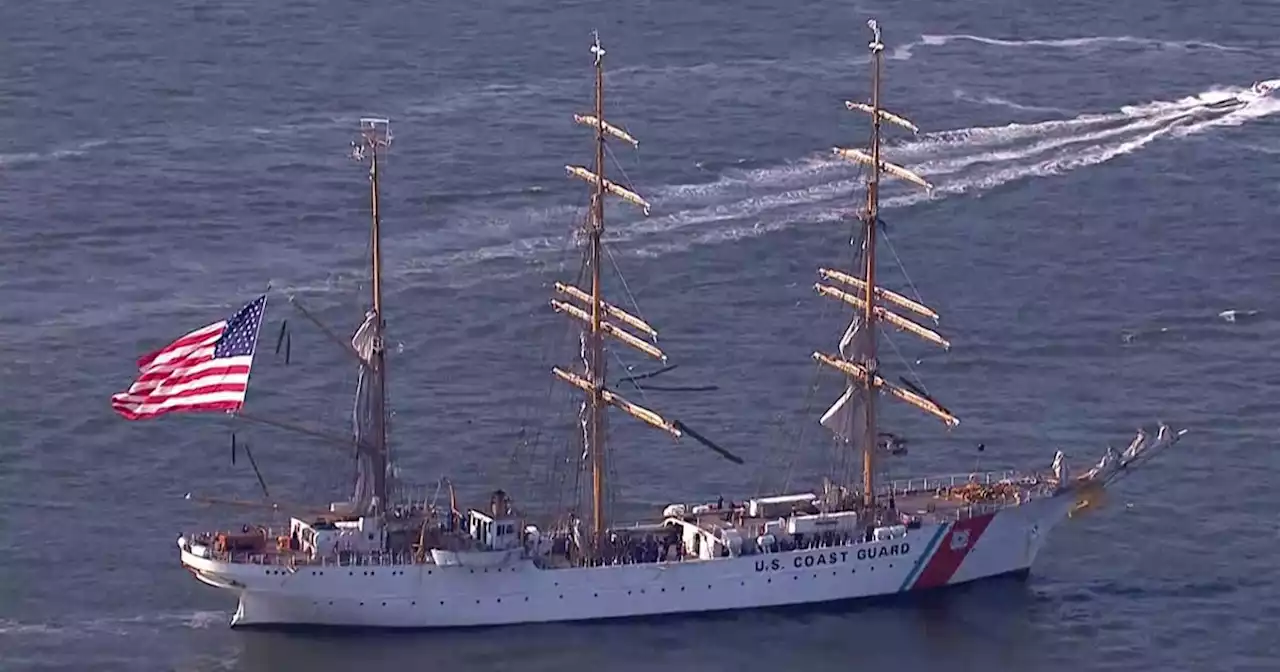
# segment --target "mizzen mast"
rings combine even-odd
[[[566,166],[566,172],[592,186],[590,214],[585,225],[586,251],[591,285],[589,291],[560,283],[555,284],[557,292],[568,300],[552,299],[554,309],[582,323],[582,357],[585,370],[581,375],[556,367],[552,371],[558,378],[584,391],[586,396],[581,419],[584,430],[584,441],[592,472],[592,524],[589,545],[584,550],[590,563],[603,558],[608,520],[606,506],[607,481],[605,409],[611,406],[679,438],[683,434],[681,424],[631,402],[606,387],[606,363],[604,341],[606,335],[651,357],[665,362],[666,356],[659,348],[624,330],[624,324],[656,341],[657,332],[645,321],[604,300],[602,283],[604,215],[604,198],[607,192],[638,206],[648,216],[649,204],[639,195],[608,180],[605,176],[606,137],[614,137],[635,146],[639,143],[624,130],[605,121],[603,103],[603,50],[596,34],[591,48],[595,67],[594,115],[574,115],[574,122],[595,129],[594,170],[572,165]]]
[[[384,339],[385,324],[382,299],[382,279],[381,224],[379,180],[379,157],[391,145],[392,137],[388,120],[384,118],[361,118],[360,123],[360,139],[352,143],[354,158],[359,161],[369,160],[371,220],[371,239],[370,250],[372,307],[363,326],[357,333],[353,346],[362,339],[362,332],[369,335],[367,352],[360,352],[367,371],[372,377],[369,399],[372,423],[371,458],[373,489],[373,513],[384,513],[387,505],[389,452],[387,443],[386,366]]]
[[[846,442],[862,444],[862,505],[874,508],[876,487],[875,471],[878,440],[876,398],[881,390],[940,418],[950,427],[958,423],[958,419],[927,396],[887,382],[878,372],[877,345],[877,323],[883,321],[945,348],[951,345],[938,334],[879,305],[883,301],[937,321],[937,312],[913,300],[877,286],[876,267],[876,235],[879,222],[879,192],[882,173],[903,179],[927,189],[932,187],[927,181],[905,168],[884,161],[881,156],[881,126],[884,121],[918,132],[915,124],[882,108],[880,96],[884,46],[877,21],[868,20],[874,38],[869,45],[872,57],[872,90],[870,104],[846,101],[848,110],[867,112],[872,118],[872,131],[869,151],[836,147],[832,152],[837,156],[869,166],[866,205],[861,217],[863,242],[861,277],[830,269],[819,270],[824,279],[845,285],[850,291],[819,283],[814,286],[819,293],[851,305],[858,311],[840,343],[840,357],[817,352],[812,355],[816,360],[844,374],[848,380],[845,394],[823,415],[822,422]]]

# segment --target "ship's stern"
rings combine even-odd
[[[202,583],[235,595],[240,603],[231,621],[232,626],[236,625],[244,619],[243,596],[246,584],[238,578],[235,565],[216,559],[207,546],[194,542],[181,535],[177,541],[180,552],[180,561],[183,567]]]

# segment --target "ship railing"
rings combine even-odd
[[[1004,471],[974,472],[906,479],[892,481],[879,488],[879,494],[899,496],[959,487],[969,484],[991,485],[1003,482],[1018,482],[1026,479],[1029,475],[1013,470]]]
[[[377,552],[361,553],[334,553],[317,556],[294,553],[227,551],[220,552],[209,550],[208,557],[216,561],[235,564],[257,565],[279,567],[364,567],[399,566],[418,564],[433,564],[428,554],[423,562],[419,562],[413,552],[381,553]]]

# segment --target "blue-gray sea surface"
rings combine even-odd
[[[793,669],[1276,670],[1280,590],[1275,496],[1280,184],[1280,100],[1263,100],[1235,110],[1196,113],[1190,97],[1222,95],[1280,75],[1280,7],[1274,0],[1176,1],[675,2],[424,2],[54,0],[0,5],[0,670],[91,670],[608,669],[772,670]],[[229,464],[226,418],[186,415],[130,424],[111,413],[108,396],[129,386],[137,355],[228,314],[271,284],[273,296],[247,403],[256,412],[344,431],[355,373],[344,356],[284,303],[290,292],[343,334],[357,326],[366,285],[367,179],[346,153],[362,114],[390,116],[397,138],[385,166],[386,280],[394,444],[403,473],[426,484],[447,473],[473,503],[498,484],[520,493],[562,458],[573,419],[568,391],[550,393],[549,366],[573,361],[576,344],[547,304],[551,283],[577,274],[571,236],[586,203],[584,184],[565,178],[563,164],[590,162],[590,133],[570,116],[590,109],[590,30],[600,29],[608,54],[607,115],[641,139],[639,150],[613,145],[627,182],[654,202],[653,216],[610,206],[610,248],[628,283],[609,286],[624,306],[632,294],[678,368],[662,378],[671,385],[719,385],[717,393],[646,392],[642,401],[684,419],[748,460],[739,468],[686,441],[676,444],[619,416],[612,420],[618,516],[642,515],[670,501],[753,495],[759,481],[813,484],[832,459],[816,419],[839,389],[808,358],[812,349],[834,349],[843,314],[812,291],[816,267],[846,264],[857,168],[832,161],[829,147],[865,143],[867,123],[841,102],[868,94],[865,19],[876,16],[886,31],[886,105],[922,125],[919,137],[896,133],[886,154],[936,183],[931,196],[893,182],[885,191],[885,281],[937,308],[954,349],[942,354],[893,331],[889,338],[934,394],[964,419],[953,432],[896,407],[887,416],[913,443],[889,475],[1047,465],[1060,446],[1079,468],[1159,419],[1191,429],[1180,448],[1125,483],[1106,509],[1057,529],[1028,582],[995,582],[920,602],[808,614],[745,613],[721,618],[352,637],[237,632],[226,627],[235,603],[179,568],[173,540],[181,530],[245,523],[245,510],[201,508],[182,495],[255,499],[259,486],[244,461]],[[343,497],[351,475],[340,451],[288,433],[238,424],[276,498],[313,504]],[[271,352],[280,321],[292,323],[291,364]],[[907,369],[886,344],[884,366]]]

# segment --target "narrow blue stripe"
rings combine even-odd
[[[938,530],[928,544],[912,570],[906,578],[899,589],[899,593],[907,590],[922,570],[930,557],[933,550],[950,527],[949,523],[940,524]]]

